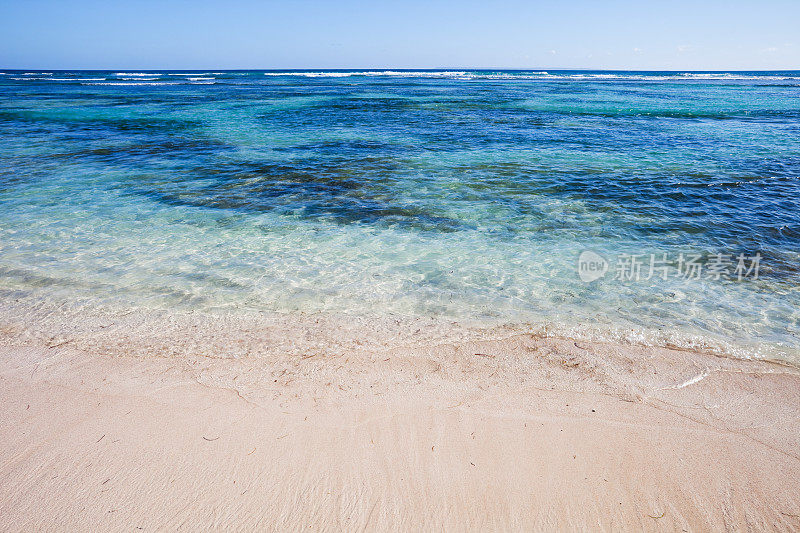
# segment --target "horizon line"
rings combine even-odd
[[[800,68],[781,68],[765,69],[761,68],[747,69],[677,69],[673,68],[667,69],[588,68],[582,67],[569,68],[563,67],[532,67],[520,68],[498,67],[326,67],[322,68],[312,67],[272,68],[235,68],[213,67],[173,68],[129,67],[99,68],[50,68],[36,67],[8,68],[0,66],[0,71],[28,71],[32,70],[47,71],[118,71],[122,70],[167,71],[186,71],[201,70],[265,72],[297,72],[320,71],[326,72],[345,71],[433,71],[510,71],[525,72],[548,71],[634,72],[686,72],[690,73],[743,72],[800,72]]]

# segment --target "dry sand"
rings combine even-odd
[[[493,340],[465,334],[440,339],[425,331],[399,332],[392,338],[407,339],[414,333],[425,342],[377,343],[368,333],[336,342],[337,331],[315,319],[277,329],[245,328],[250,334],[201,326],[202,335],[186,334],[193,324],[182,319],[155,330],[118,322],[87,328],[78,323],[22,326],[4,322],[0,363],[0,531],[66,530],[121,531],[186,530],[592,530],[800,530],[800,373],[793,368],[765,362],[748,362],[693,352],[509,334]],[[103,329],[103,338],[85,332]],[[174,340],[182,330],[186,343]]]

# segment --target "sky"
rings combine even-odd
[[[745,70],[800,69],[800,0],[724,1],[645,0],[455,1],[431,0],[384,1],[339,0],[319,1],[191,0],[0,0],[0,69],[236,69],[423,68],[598,69],[665,70]]]

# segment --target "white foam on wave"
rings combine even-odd
[[[365,76],[424,77],[437,77],[460,76],[467,75],[467,71],[396,71],[387,70],[383,71],[357,71],[339,72],[319,71],[297,72],[268,72],[262,73],[266,76],[288,76],[311,77],[328,77],[337,78],[342,77]]]
[[[800,360],[800,350],[772,343],[760,342],[748,342],[727,339],[701,332],[694,332],[688,329],[677,328],[667,331],[621,323],[591,326],[584,323],[577,324],[559,321],[543,321],[526,324],[527,331],[543,337],[575,339],[581,341],[688,350],[745,360],[754,360],[787,361],[797,365]],[[680,384],[677,388],[682,388],[697,382],[705,376],[699,376]]]
[[[208,85],[215,84],[215,81],[153,81],[107,81],[101,81],[90,83],[82,83],[82,85],[103,86],[134,86],[138,87],[145,86],[169,86],[192,85]]]
[[[315,78],[384,77],[442,79],[467,81],[472,80],[535,80],[596,81],[640,81],[644,82],[695,81],[755,81],[776,82],[800,80],[800,76],[793,73],[778,73],[762,74],[726,72],[629,73],[605,72],[564,72],[532,71],[462,71],[452,70],[430,71],[369,70],[367,71],[298,71],[262,72],[263,76],[276,77],[296,77]],[[199,84],[216,80],[215,75],[226,75],[232,73],[171,73],[117,72],[110,78],[52,78],[53,73],[41,72],[29,72],[8,78],[19,81],[41,80],[62,81],[99,81],[109,79],[117,81],[153,81],[161,79],[165,76],[180,77],[193,84]],[[0,73],[10,77],[16,73]]]
[[[800,79],[800,76],[788,75],[758,75],[734,73],[693,73],[661,74],[613,73],[592,72],[580,73],[553,73],[546,71],[526,71],[514,72],[492,71],[413,71],[377,70],[375,71],[305,71],[263,72],[264,76],[280,77],[334,78],[357,77],[395,77],[418,78],[443,78],[457,80],[560,80],[613,81],[661,81],[684,80],[754,80],[777,81]]]
[[[428,78],[462,80],[525,79],[537,79],[550,74],[544,71],[528,73],[478,72],[462,71],[400,71],[386,70],[384,71],[362,71],[340,72],[311,71],[305,72],[265,72],[264,76],[285,77],[329,78],[360,77],[390,77],[413,78]]]
[[[358,75],[358,73],[344,73],[322,72],[305,72],[303,73],[264,73],[265,76],[274,76],[278,77],[285,76],[313,77],[347,77],[351,76]]]
[[[340,72],[318,71],[296,72],[264,72],[265,76],[331,77],[335,78],[342,77],[402,77],[466,79],[521,79],[538,78],[549,75],[547,71],[524,72],[483,72],[461,71],[406,71],[385,70],[381,71],[354,71]]]
[[[10,80],[25,81],[102,81],[107,78],[62,78],[40,77],[11,77]]]
[[[82,85],[88,85],[99,86],[103,85],[114,86],[153,86],[174,85],[178,85],[177,83],[165,82],[112,82],[104,81],[106,82],[82,83]]]

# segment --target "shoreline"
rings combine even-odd
[[[579,322],[569,324],[561,320],[544,323],[441,316],[406,315],[396,313],[358,314],[330,311],[207,310],[191,309],[170,310],[132,306],[94,306],[67,301],[20,301],[2,297],[3,308],[0,312],[0,346],[67,347],[98,355],[186,357],[202,353],[210,357],[228,359],[269,356],[288,353],[300,356],[312,354],[335,355],[351,351],[406,348],[472,341],[502,341],[522,334],[538,338],[655,349],[667,349],[746,361],[760,361],[800,369],[800,349],[774,343],[724,339],[709,335],[655,325],[637,328],[623,324]]]
[[[251,331],[251,342],[264,348],[260,356],[237,356],[230,337],[213,336],[231,326],[225,321],[186,340],[186,324],[178,320],[171,331],[148,331],[149,322],[112,329],[118,344],[110,345],[106,336],[71,343],[65,338],[26,338],[6,328],[0,348],[0,394],[6,408],[0,422],[0,529],[97,528],[110,530],[202,528],[265,529],[504,529],[794,529],[800,524],[800,369],[762,361],[746,361],[689,351],[513,334],[503,339],[454,338],[433,327],[398,335],[394,345],[375,341],[401,329],[368,332],[355,322],[349,338],[323,319],[312,322]],[[172,334],[184,331],[183,344]]]

